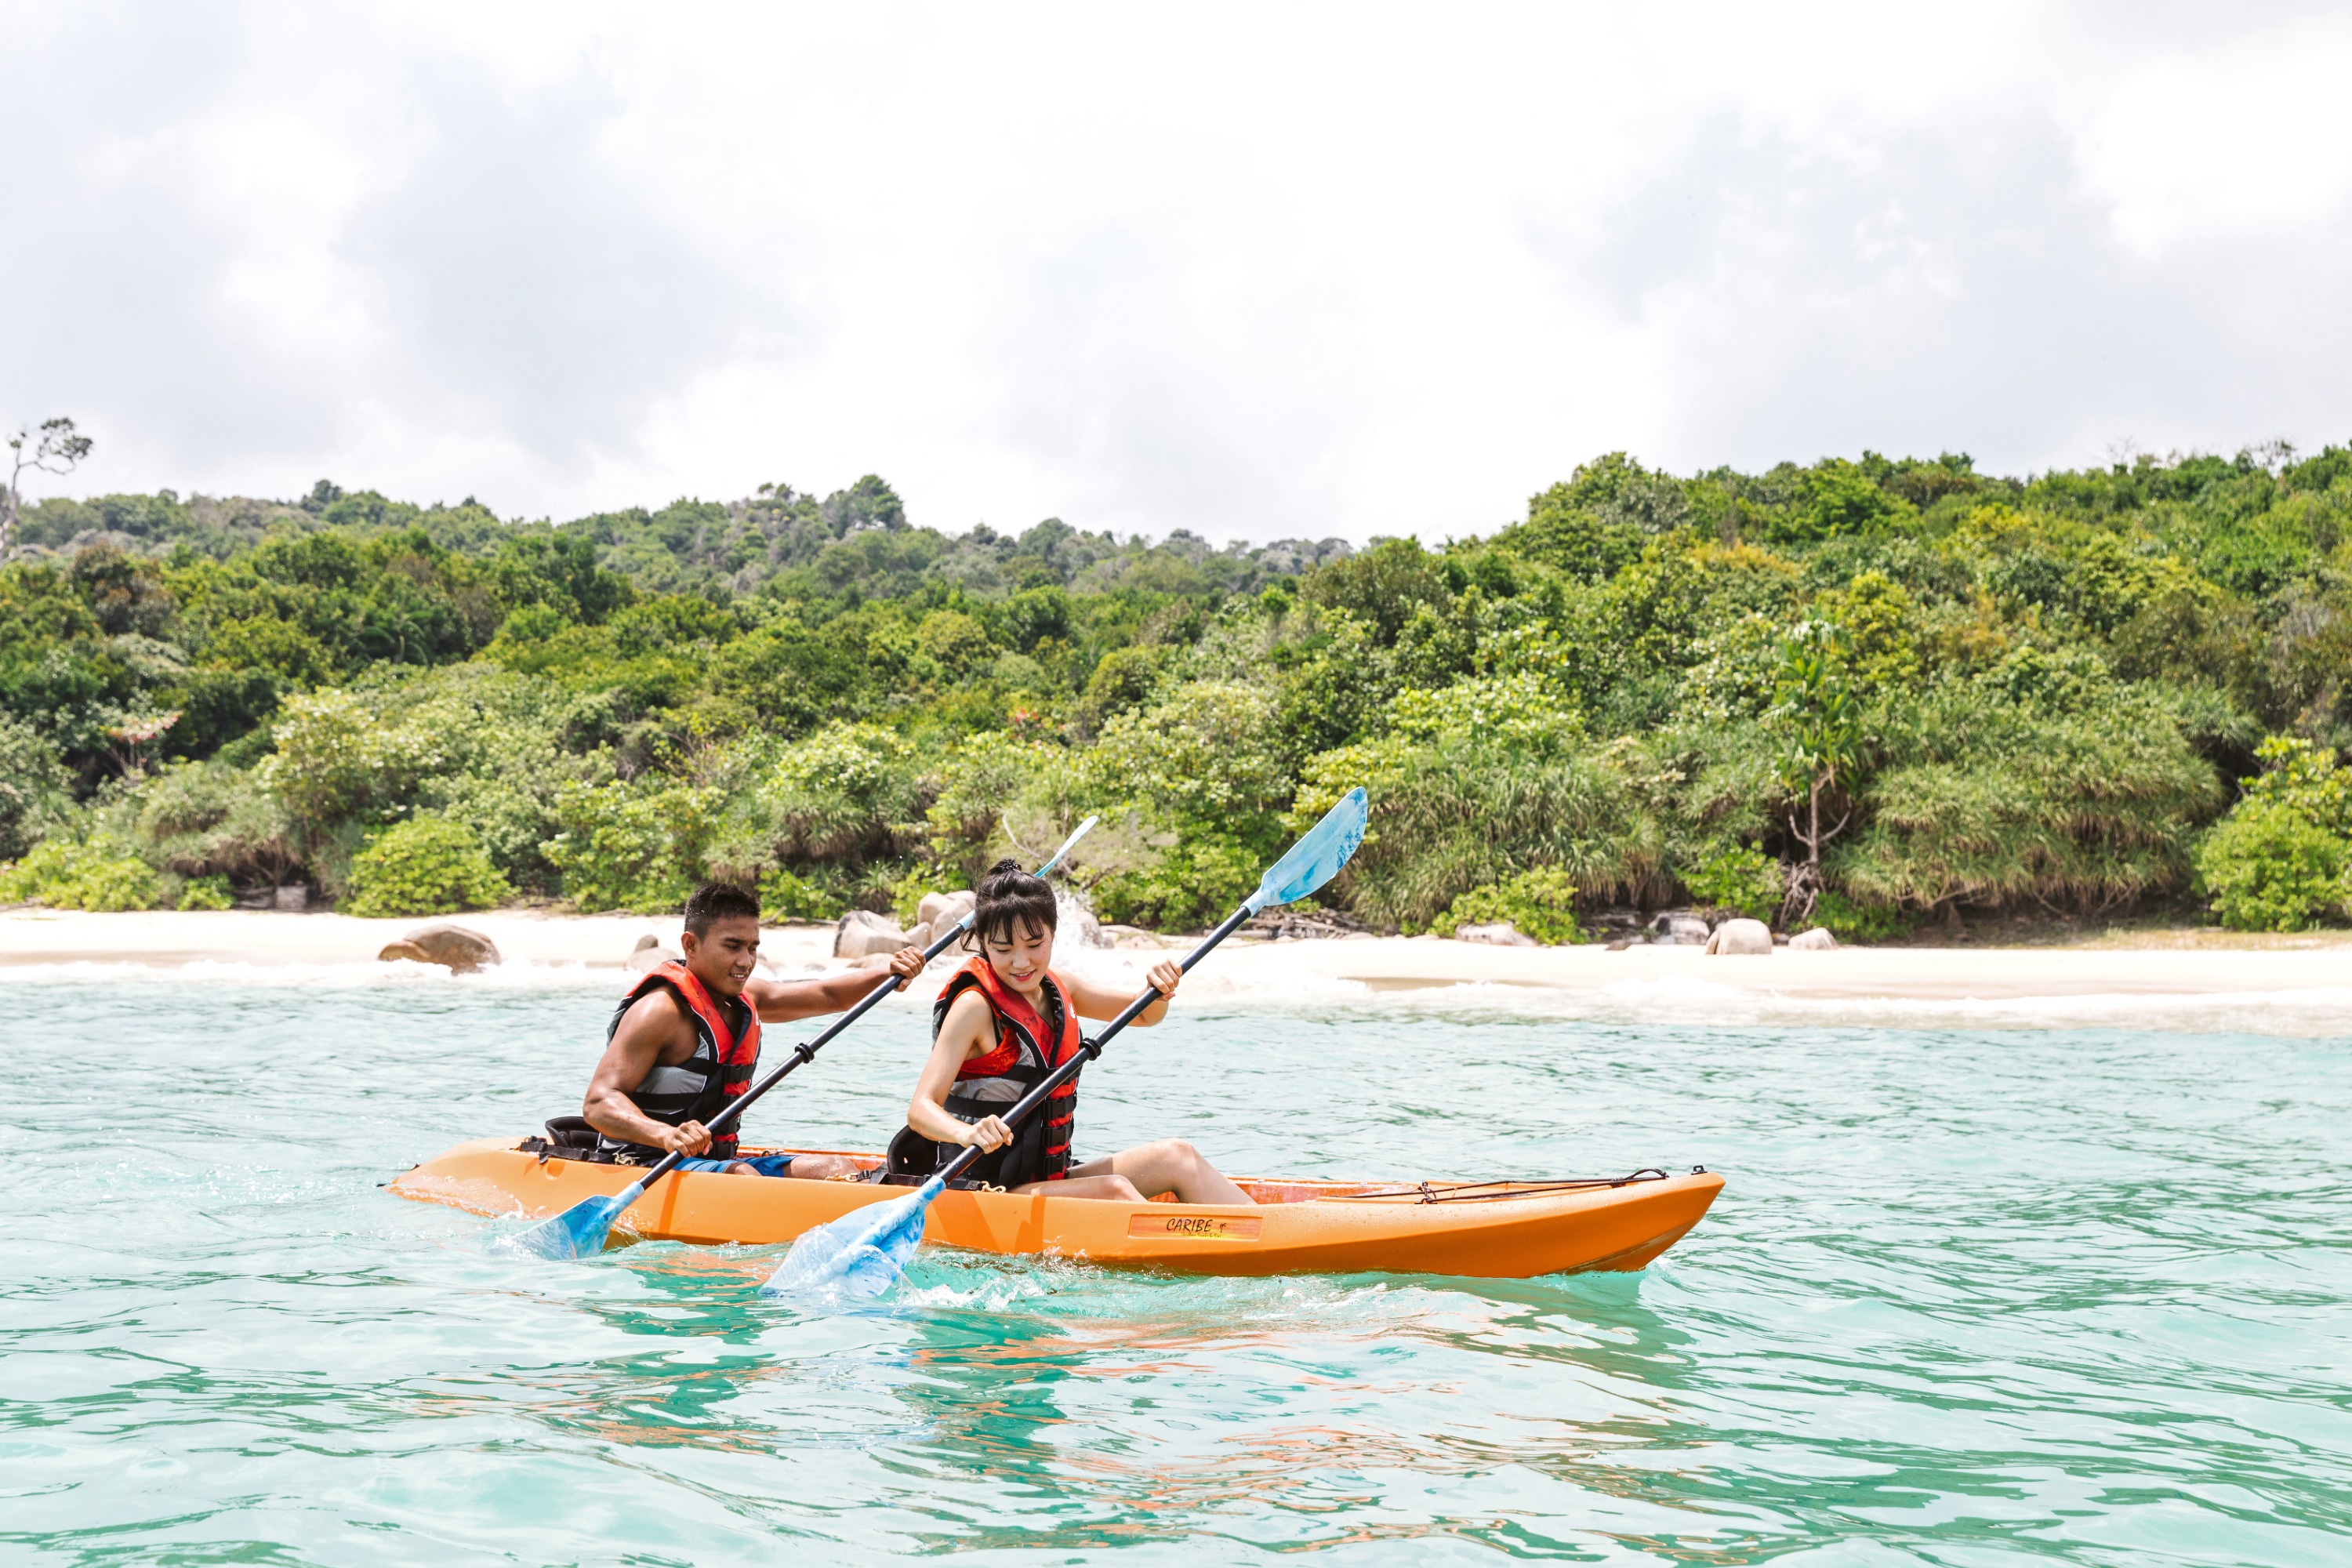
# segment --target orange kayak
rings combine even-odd
[[[1518,1279],[1559,1272],[1640,1269],[1667,1249],[1702,1218],[1724,1183],[1721,1176],[1696,1169],[1685,1175],[1644,1171],[1627,1177],[1390,1184],[1235,1178],[1258,1206],[1183,1205],[1163,1199],[1137,1204],[955,1187],[943,1194],[929,1214],[926,1242],[982,1252],[1058,1257],[1103,1265],[1227,1276],[1387,1271]],[[615,1228],[638,1237],[702,1244],[776,1245],[862,1206],[904,1195],[909,1188],[853,1180],[805,1181],[712,1173],[668,1175],[623,1214]],[[591,1196],[616,1194],[636,1176],[635,1168],[572,1158],[546,1158],[510,1139],[466,1142],[389,1183],[395,1194],[498,1216],[541,1220]],[[879,1167],[880,1155],[852,1153],[866,1171]]]

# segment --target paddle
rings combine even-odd
[[[561,1214],[525,1231],[494,1242],[492,1251],[506,1256],[563,1259],[576,1258],[602,1249],[614,1220],[656,1182],[676,1168],[688,1156],[672,1151],[620,1194],[586,1199]],[[888,976],[813,1040],[797,1046],[785,1061],[714,1116],[706,1125],[714,1135],[737,1122],[749,1107],[866,1014],[902,983],[895,976]],[[1036,872],[1041,877],[1058,864],[1099,819],[1090,815]],[[924,950],[926,963],[938,956],[971,925],[972,916],[969,913]]]
[[[986,1153],[970,1144],[907,1197],[865,1207],[803,1234],[761,1291],[765,1295],[823,1293],[870,1297],[877,1295],[903,1274],[905,1262],[921,1239],[927,1212],[945,1186]],[[1263,909],[1297,900],[1322,887],[1346,864],[1362,840],[1368,814],[1367,794],[1360,786],[1345,796],[1265,875],[1252,896],[1180,963],[1186,973],[1246,920]],[[1002,1116],[1008,1126],[1016,1126],[1102,1050],[1103,1046],[1161,995],[1157,987],[1149,987],[1069,1060],[1052,1071]]]

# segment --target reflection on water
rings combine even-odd
[[[1979,1026],[1559,1018],[1502,998],[1361,1004],[1328,1016],[1202,1007],[1089,1070],[1079,1135],[1090,1148],[1177,1133],[1240,1171],[1373,1179],[1709,1164],[1731,1183],[1699,1230],[1645,1275],[1486,1282],[1390,1276],[1220,1281],[929,1252],[889,1300],[827,1315],[756,1295],[781,1250],[638,1246],[577,1266],[515,1266],[483,1255],[484,1220],[379,1193],[387,1174],[461,1138],[530,1126],[576,1100],[608,999],[578,985],[216,987],[198,994],[66,978],[8,984],[17,1061],[83,1035],[121,1043],[122,1070],[5,1104],[0,1195],[15,1223],[0,1288],[0,1557],[63,1561],[863,1563],[922,1552],[1057,1562],[1117,1554],[1201,1563],[1309,1550],[1367,1563],[1526,1558],[1653,1563],[2329,1563],[2352,1527],[2352,1265],[2339,1241],[2352,1155],[2347,1030],[2244,1033]],[[856,1147],[893,1124],[923,1044],[913,1008],[879,1016],[763,1110],[758,1134]]]

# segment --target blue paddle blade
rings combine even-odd
[[[1362,841],[1368,818],[1368,795],[1361,786],[1351,790],[1265,874],[1246,905],[1254,912],[1299,900],[1321,888],[1345,866]]]
[[[502,1257],[570,1260],[601,1252],[614,1221],[645,1191],[642,1182],[614,1196],[592,1197],[523,1232],[499,1238],[489,1250]]]
[[[922,1237],[928,1208],[943,1190],[943,1182],[935,1176],[906,1197],[862,1208],[803,1234],[774,1274],[760,1289],[763,1296],[877,1297],[897,1281]]]

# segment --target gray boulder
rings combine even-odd
[[[639,973],[649,973],[667,962],[682,959],[682,955],[665,947],[657,936],[647,934],[640,937],[624,967]]]
[[[971,889],[934,893],[925,895],[919,907],[919,921],[928,927],[935,938],[971,911],[976,902],[976,894]]]
[[[1702,945],[1708,942],[1712,932],[1707,921],[1695,915],[1685,912],[1671,911],[1658,914],[1648,927],[1655,942],[1671,945]]]
[[[1064,897],[1057,900],[1057,925],[1053,944],[1054,963],[1066,965],[1070,962],[1069,955],[1081,951],[1110,949],[1115,943],[1107,936],[1094,913],[1074,899]]]
[[[448,922],[436,922],[413,930],[379,952],[379,961],[405,961],[440,965],[459,973],[472,973],[501,963],[502,959],[494,942],[482,933]]]
[[[1833,934],[1825,928],[1814,927],[1791,937],[1787,944],[1791,951],[1827,951],[1836,949],[1839,945]]]
[[[1711,955],[1770,955],[1774,946],[1769,928],[1762,921],[1747,918],[1736,918],[1726,921],[1715,930],[1706,942],[1705,952]]]
[[[862,910],[851,910],[843,915],[837,924],[832,955],[837,959],[858,959],[879,953],[894,952],[908,943],[908,935],[887,917]]]
[[[1534,946],[1541,945],[1508,922],[1496,922],[1488,924],[1465,925],[1457,928],[1454,935],[1457,941],[1492,945],[1515,946]]]

